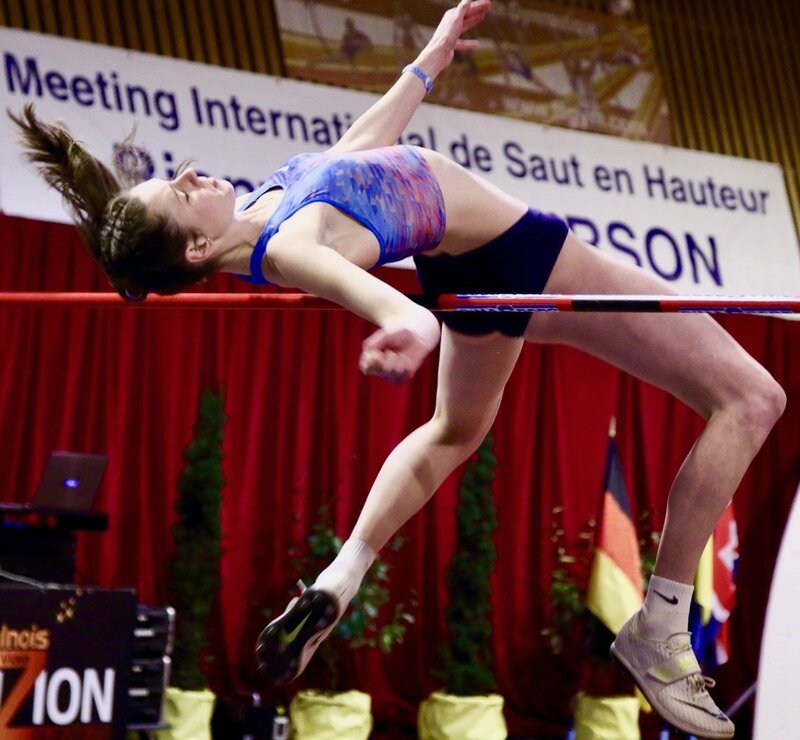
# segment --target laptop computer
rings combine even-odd
[[[87,512],[91,510],[103,476],[107,461],[107,455],[99,454],[53,451],[49,456],[43,471],[42,476],[31,503],[31,507],[78,512]]]

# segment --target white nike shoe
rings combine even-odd
[[[611,646],[611,655],[626,669],[642,692],[660,716],[679,730],[705,738],[731,738],[734,734],[735,726],[713,701],[706,688],[714,687],[714,680],[703,676],[691,646],[690,633],[685,632],[673,634],[665,641],[652,640],[643,636],[639,630],[639,611],[623,625]]]
[[[311,587],[290,601],[285,612],[268,624],[258,637],[255,650],[258,666],[277,684],[288,683],[301,674],[319,645],[331,632],[339,620],[341,613],[337,599],[326,591]]]

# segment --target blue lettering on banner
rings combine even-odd
[[[610,192],[621,193],[631,195],[635,193],[632,175],[628,170],[622,167],[609,168],[603,165],[596,165],[593,170],[593,176],[594,182],[598,189],[604,192]]]
[[[67,76],[56,70],[40,70],[36,58],[29,56],[20,61],[13,53],[4,52],[4,67],[6,88],[10,92],[40,98],[49,97],[60,102],[74,102],[84,107],[101,107],[106,110],[148,117],[156,117],[160,126],[167,131],[176,131],[180,124],[176,93],[161,89],[150,91],[145,87],[121,82],[117,72],[106,73],[99,71],[92,78],[81,75]]]
[[[651,167],[645,164],[642,169],[647,194],[651,199],[658,198],[665,201],[691,205],[699,207],[737,211],[765,215],[767,211],[767,202],[770,192],[762,189],[735,187],[728,185],[721,185],[710,176],[704,179],[695,179],[670,175],[663,166]]]
[[[609,247],[627,256],[634,265],[647,268],[668,281],[677,281],[686,271],[696,285],[706,285],[710,282],[717,286],[724,285],[719,261],[717,241],[713,235],[708,235],[702,240],[687,232],[677,235],[662,227],[655,226],[648,229],[642,234],[638,234],[629,225],[619,221],[610,222],[603,230],[593,221],[585,217],[567,216],[566,220],[570,228],[587,243],[599,248]]]
[[[678,280],[683,272],[683,267],[679,247],[676,241],[669,232],[661,228],[653,228],[648,231],[645,241],[645,249],[649,264],[658,275],[667,280]]]
[[[235,95],[231,95],[226,99],[205,97],[197,86],[192,86],[189,91],[194,122],[197,126],[230,130],[262,136],[270,135],[274,138],[285,138],[292,141],[310,142],[317,146],[326,147],[332,146],[354,122],[351,113],[340,115],[334,112],[328,119],[317,116],[307,117],[299,113],[272,109],[263,109],[253,105],[245,105]]]
[[[518,142],[508,141],[503,146],[503,151],[508,163],[506,170],[511,176],[518,178],[528,177],[536,182],[557,184],[563,186],[585,187],[581,169],[581,163],[575,154],[565,157],[544,156],[537,153],[527,154]]]
[[[64,103],[73,103],[85,107],[95,107],[139,117],[155,118],[164,130],[177,131],[182,123],[179,111],[179,96],[174,92],[163,89],[152,90],[143,85],[122,81],[117,71],[97,71],[93,76],[79,75],[68,76],[56,69],[43,69],[35,56],[16,56],[13,52],[3,51],[5,83],[8,92],[30,98],[47,98]],[[207,96],[195,85],[189,88],[189,117],[193,124],[200,127],[309,143],[315,147],[329,147],[339,140],[355,119],[350,112],[333,112],[328,116],[310,116],[294,111],[261,107],[243,102],[234,94],[219,98]]]

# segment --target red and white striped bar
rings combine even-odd
[[[664,295],[603,295],[445,294],[437,297],[410,295],[410,299],[433,310],[479,312],[587,312],[789,314],[800,313],[800,298],[759,296],[686,296]],[[128,303],[115,293],[81,292],[0,292],[0,306],[44,306],[126,308],[137,310],[159,308],[213,309],[341,310],[345,309],[329,301],[305,293],[184,293],[173,296],[152,295],[142,302]]]
[[[462,295],[439,295],[438,308],[445,310],[472,311],[490,310],[498,311],[553,312],[625,312],[650,313],[732,313],[755,314],[781,314],[800,313],[800,299],[786,297],[738,296],[616,295],[524,295],[510,294]]]

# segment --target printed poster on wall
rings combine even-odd
[[[633,0],[608,0],[606,12],[556,6],[542,1],[493,0],[492,9],[483,24],[474,31],[482,46],[475,52],[457,54],[452,66],[439,77],[428,100],[444,105],[577,129],[663,143],[671,143],[669,111],[648,25],[632,19]],[[371,91],[384,91],[430,38],[444,11],[455,4],[452,0],[275,0],[285,67],[290,77]]]

